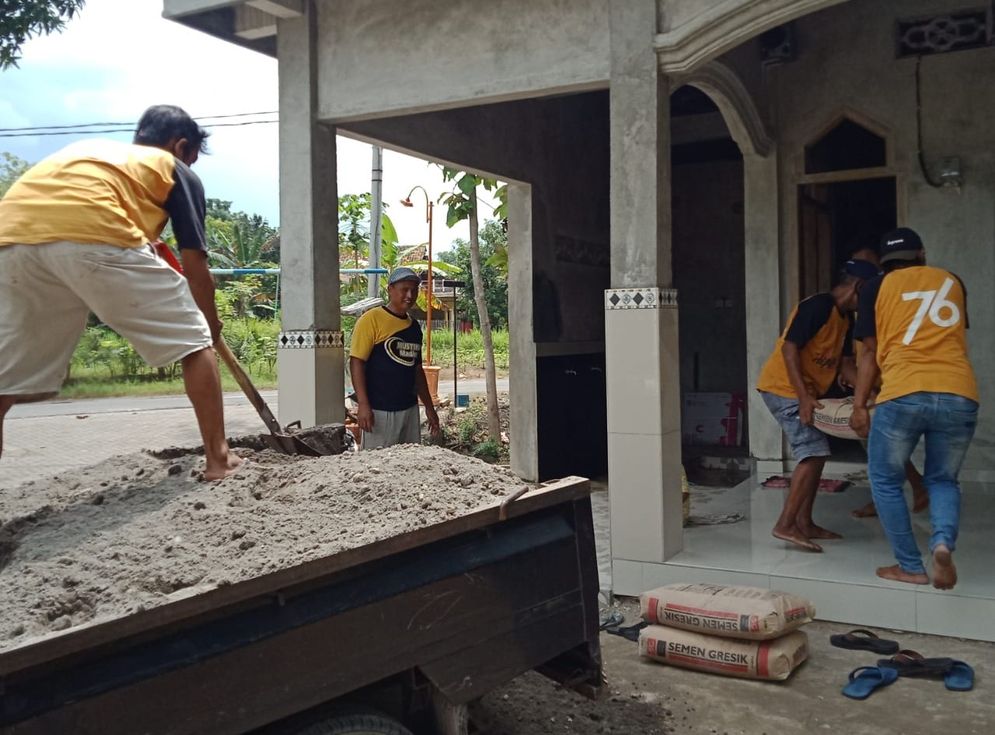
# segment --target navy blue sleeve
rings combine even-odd
[[[854,335],[857,340],[862,340],[869,337],[876,337],[876,302],[884,276],[880,276],[865,283],[860,291],[858,303],[858,313],[854,331]]]
[[[178,160],[175,164],[174,175],[175,180],[164,207],[169,215],[178,249],[198,249],[206,252],[207,248],[205,228],[206,204],[204,189],[199,177],[184,163]]]
[[[855,321],[851,315],[849,318],[849,324],[844,342],[842,356],[845,357],[853,357],[855,353],[853,341],[854,340]]]
[[[787,330],[785,340],[793,343],[801,348],[811,340],[828,321],[835,306],[835,302],[831,294],[823,293],[807,298],[799,304],[794,318]]]
[[[964,321],[965,329],[970,329],[970,322],[968,312],[968,295],[966,287],[963,281],[958,275],[951,272],[951,275],[956,278],[962,288],[964,303]]]

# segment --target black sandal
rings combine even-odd
[[[830,636],[830,644],[836,647],[853,650],[865,650],[880,654],[896,654],[899,650],[899,644],[894,641],[879,638],[875,633],[864,629],[856,629],[844,634],[835,634]]]
[[[938,658],[926,658],[917,652],[909,650],[903,650],[888,659],[878,660],[878,666],[896,669],[900,677],[913,677],[942,678],[949,673],[955,663],[954,659],[946,657]]]

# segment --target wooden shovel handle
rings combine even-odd
[[[282,428],[255,387],[235,356],[227,345],[223,337],[219,336],[218,340],[214,343],[214,347],[257,412],[272,434],[283,434]]]

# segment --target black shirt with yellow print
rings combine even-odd
[[[401,411],[417,405],[416,372],[421,366],[422,333],[419,324],[409,317],[398,317],[385,306],[365,312],[357,321],[352,334],[350,356],[365,361],[365,375],[368,395],[372,409],[383,411]]]
[[[839,311],[831,293],[821,293],[808,298],[799,303],[789,316],[788,324],[761,372],[756,389],[786,398],[798,398],[796,391],[790,380],[782,351],[785,342],[790,341],[799,347],[802,377],[810,393],[818,397],[824,395],[835,379],[844,347],[844,342],[851,323],[850,318]]]
[[[109,140],[87,140],[69,145],[34,165],[14,183],[0,202],[0,246],[19,244],[33,245],[64,241],[85,244],[113,245],[124,248],[140,247],[157,239],[169,218],[180,248],[207,250],[204,223],[206,206],[203,185],[188,166],[164,149]]]

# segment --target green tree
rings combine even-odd
[[[279,262],[279,253],[275,249],[278,239],[278,232],[260,215],[231,210],[231,202],[217,199],[208,199],[205,222],[209,253],[213,263],[220,267],[229,268],[252,267],[267,267]]]
[[[85,0],[0,0],[0,71],[17,66],[22,45],[32,37],[43,34],[49,34],[63,29],[67,21],[83,8]]]
[[[494,191],[500,202],[494,213],[501,219],[506,218],[507,206],[507,186],[498,184],[496,180],[481,177],[449,167],[443,167],[443,178],[456,184],[450,193],[439,198],[448,207],[446,224],[450,227],[466,218],[469,223],[469,252],[475,305],[484,349],[487,398],[488,434],[491,441],[500,442],[500,417],[497,399],[496,374],[491,324],[486,301],[480,247],[477,188],[482,185],[486,191]]]
[[[369,226],[371,218],[372,202],[370,192],[359,194],[347,194],[340,197],[338,203],[338,235],[340,268],[365,268],[369,264],[370,238]],[[410,248],[399,248],[396,229],[390,217],[384,211],[381,220],[381,267],[390,269],[396,265],[401,257],[410,257]],[[366,296],[366,277],[347,277],[342,286],[342,292],[346,303],[351,303]],[[384,210],[388,205],[384,202]]]
[[[30,166],[28,162],[8,152],[2,152],[0,155],[0,197],[2,197],[13,184]]]
[[[481,265],[481,272],[488,315],[493,329],[503,329],[508,327],[508,293],[506,263],[507,234],[499,220],[486,220],[479,234]],[[453,265],[462,273],[471,273],[469,241],[456,239],[451,250],[442,252],[439,257],[443,262]],[[479,328],[479,317],[476,313],[474,284],[471,279],[458,294],[457,303],[458,310],[470,315],[471,321]]]

